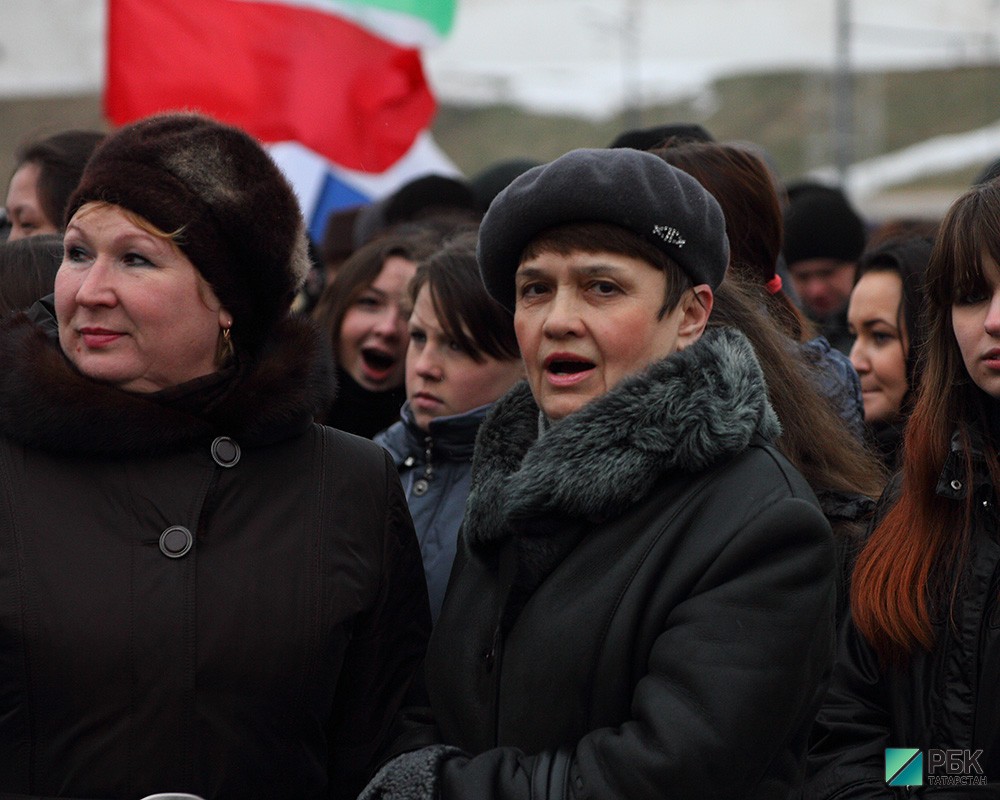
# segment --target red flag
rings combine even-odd
[[[110,0],[108,68],[104,110],[111,121],[120,125],[162,110],[198,110],[245,129],[263,142],[296,141],[351,170],[383,172],[404,155],[434,116],[435,102],[426,82],[418,51],[388,42],[340,16],[310,7],[240,0]]]

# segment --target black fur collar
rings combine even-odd
[[[520,383],[497,403],[480,430],[463,530],[465,538],[473,546],[495,543],[512,536],[550,535],[552,528],[537,522],[546,519],[585,522],[616,517],[646,495],[661,475],[670,471],[696,472],[730,455],[743,451],[756,433],[773,442],[780,434],[780,424],[768,401],[763,374],[750,343],[738,330],[710,328],[696,344],[651,366],[644,373],[632,377],[539,435],[539,412],[526,383]]]
[[[108,456],[155,454],[176,450],[223,435],[231,436],[246,448],[278,441],[305,430],[318,410],[330,402],[334,388],[328,349],[320,332],[305,321],[289,318],[279,324],[258,360],[234,367],[228,380],[216,378],[200,379],[171,392],[152,395],[133,394],[89,378],[77,371],[62,353],[49,325],[37,324],[22,313],[0,323],[0,431],[15,441],[52,452]],[[191,395],[201,392],[206,402],[192,402]]]

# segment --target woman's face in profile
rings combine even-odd
[[[961,298],[952,305],[952,328],[967,371],[973,382],[985,393],[995,399],[1000,399],[1000,269],[992,257],[985,253],[982,257],[984,288]]]
[[[552,420],[559,420],[607,392],[627,376],[643,371],[647,366],[675,352],[682,343],[679,332],[684,313],[684,301],[660,317],[665,295],[665,274],[647,262],[624,255],[575,251],[567,255],[544,251],[520,264],[515,277],[515,329],[533,396],[544,413]]]
[[[339,365],[361,386],[371,391],[383,391],[397,388],[404,383],[405,356],[408,339],[406,289],[415,272],[415,263],[396,254],[386,260],[378,276],[357,298],[345,314],[341,323],[337,357]]]
[[[117,206],[100,206],[79,211],[70,222],[64,237],[65,255],[55,279],[55,300],[60,344],[64,353],[83,374],[129,391],[147,393],[173,386],[216,371],[220,329],[234,324],[209,285],[186,256],[171,241],[155,236],[134,224]]]
[[[406,379],[407,395],[414,420],[421,430],[427,431],[433,419],[461,414],[495,401],[524,375],[520,358],[498,359],[486,353],[479,353],[481,360],[476,360],[451,339],[442,325],[435,310],[429,285],[425,284],[418,293],[409,322],[409,344],[406,357]]]
[[[59,232],[58,225],[47,217],[43,209],[37,188],[41,170],[39,163],[27,162],[15,171],[9,186],[6,201],[6,212],[11,224],[9,237],[11,241],[36,235]]]
[[[856,284],[852,292],[848,308],[848,326],[856,338],[850,352],[850,359],[859,376],[863,397],[865,421],[869,424],[891,422],[899,416],[903,400],[908,390],[906,363],[908,344],[907,330],[901,325],[899,312],[902,301],[902,280],[896,271],[878,270],[865,273]]]

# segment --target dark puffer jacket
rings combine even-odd
[[[436,621],[441,608],[456,552],[458,535],[471,482],[472,459],[476,435],[490,406],[484,406],[459,415],[431,420],[428,433],[418,429],[407,402],[401,412],[401,420],[376,436],[373,440],[387,449],[398,469],[421,549],[430,602],[432,621]]]
[[[429,764],[437,768],[441,798],[527,799],[787,798],[801,787],[807,739],[832,661],[835,572],[831,532],[813,494],[796,470],[768,443],[779,431],[752,348],[741,334],[727,330],[708,331],[699,342],[653,366],[539,434],[539,411],[524,383],[500,400],[481,429],[460,550],[442,613],[429,645],[426,675],[441,741],[465,752],[429,748],[388,765],[372,787],[372,797],[408,798]]]
[[[422,657],[429,625],[419,553],[395,468],[376,445],[311,423],[311,414],[330,387],[315,335],[301,323],[286,322],[259,363],[153,395],[133,395],[83,377],[69,365],[50,336],[22,316],[0,327],[0,750],[0,792],[49,797],[134,798],[161,791],[187,791],[209,798],[351,798],[368,778]]]
[[[971,798],[1000,796],[1000,640],[1000,528],[996,495],[983,459],[973,456],[978,469],[971,486],[967,486],[957,436],[936,488],[938,494],[956,503],[956,521],[971,491],[975,511],[970,551],[958,587],[953,613],[944,613],[934,622],[935,646],[931,651],[917,651],[904,666],[883,669],[871,647],[848,617],[840,630],[837,657],[829,691],[819,715],[810,757],[806,797],[818,800],[866,800],[898,798]],[[889,788],[885,779],[885,748],[918,748],[924,753],[924,772],[929,773],[931,750],[982,751],[976,762],[981,774],[971,767],[964,783],[949,783],[948,771],[938,765],[933,775],[943,780],[932,787],[928,773],[923,788]],[[879,507],[880,517],[898,497],[898,479],[889,485]]]

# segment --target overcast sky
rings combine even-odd
[[[837,3],[847,0],[459,0],[455,29],[443,45],[424,55],[429,78],[441,100],[475,103],[512,102],[540,110],[569,111],[597,115],[614,112],[625,98],[657,102],[694,90],[719,74],[784,67],[831,67],[836,50]],[[104,0],[0,0],[0,96],[100,91],[103,76]],[[851,56],[858,68],[1000,61],[1000,0],[854,0],[851,4]]]

